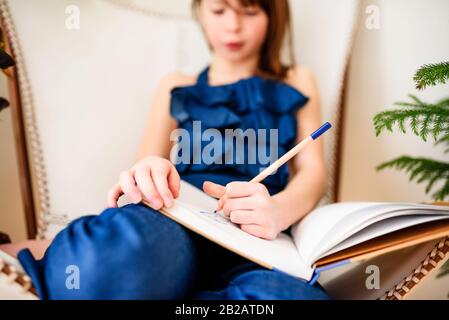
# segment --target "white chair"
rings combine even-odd
[[[152,13],[150,4],[157,1],[95,0],[44,0],[37,2],[22,0],[1,0],[1,10],[5,28],[17,63],[16,85],[10,95],[18,97],[14,107],[23,114],[21,135],[26,142],[17,146],[21,151],[22,185],[30,237],[50,238],[71,220],[82,215],[100,212],[106,205],[106,193],[118,177],[119,172],[133,163],[144,127],[155,85],[164,74],[177,70],[189,73],[198,73],[208,61],[209,53],[201,32],[188,13],[178,12],[175,17]],[[334,134],[326,136],[326,154],[329,171],[329,189],[322,203],[336,201],[338,189],[339,137],[341,117],[341,96],[346,68],[358,12],[356,0],[333,1],[291,0],[294,25],[294,37],[298,61],[314,70],[318,79],[322,101],[323,119],[334,123]],[[71,29],[73,19],[79,13],[80,29]]]
[[[208,62],[209,52],[200,30],[187,11],[189,7],[184,0],[178,0],[184,7],[174,6],[176,13],[159,10],[162,2],[145,0],[0,0],[2,26],[7,36],[7,43],[17,63],[10,85],[10,93],[15,123],[23,203],[26,213],[29,238],[50,239],[70,221],[82,215],[100,213],[106,206],[106,193],[115,182],[120,171],[132,165],[142,136],[155,86],[163,75],[176,70],[189,73],[198,73]],[[337,201],[342,113],[341,103],[346,69],[359,10],[357,0],[292,0],[291,4],[293,19],[295,48],[298,62],[311,68],[317,76],[321,96],[323,120],[330,121],[334,126],[333,134],[325,136],[326,154],[329,182],[328,191],[320,204]],[[79,30],[74,19],[79,16]]]

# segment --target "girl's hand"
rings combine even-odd
[[[226,187],[207,181],[203,185],[204,192],[212,196],[221,199],[219,203],[219,208],[222,207],[224,213],[233,223],[240,224],[240,228],[244,231],[258,237],[271,240],[275,238],[281,230],[281,225],[279,209],[275,202],[264,185],[260,183],[248,182],[234,182],[228,183]]]
[[[174,165],[168,160],[160,157],[152,156],[148,156],[139,161],[132,167],[128,170],[123,171],[120,175],[118,183],[112,187],[108,193],[107,202],[108,200],[108,207],[117,207],[117,202],[121,195],[125,194],[131,198],[135,204],[142,201],[142,195],[150,203],[152,208],[158,210],[163,206],[170,207],[173,205],[173,200],[179,196],[180,182],[180,177]]]

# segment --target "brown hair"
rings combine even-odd
[[[288,0],[239,0],[242,6],[247,6],[258,5],[265,11],[268,16],[269,21],[266,39],[261,49],[259,67],[258,73],[269,78],[282,79],[286,77],[288,69],[292,66],[284,65],[281,60],[281,52],[285,39],[287,41],[291,65],[295,65],[295,59],[293,49],[293,43],[290,10]],[[192,10],[195,17],[202,0],[193,0],[192,5]]]

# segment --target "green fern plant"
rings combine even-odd
[[[381,112],[375,115],[373,119],[376,135],[377,137],[385,130],[392,132],[395,125],[402,133],[407,134],[407,123],[410,127],[411,132],[426,142],[429,138],[433,139],[435,146],[444,146],[444,153],[449,153],[449,98],[445,98],[433,104],[421,100],[414,95],[409,95],[411,101],[395,103],[396,109]],[[389,168],[405,171],[409,174],[409,181],[416,179],[417,183],[427,183],[425,191],[427,195],[437,184],[441,182],[441,187],[437,188],[431,196],[436,201],[443,201],[449,194],[449,163],[425,158],[416,158],[409,156],[402,156],[397,158],[383,163],[376,167],[377,171]],[[438,84],[445,84],[449,79],[449,61],[436,64],[429,64],[422,66],[415,74],[414,79],[417,90],[423,90],[430,86],[434,86]]]

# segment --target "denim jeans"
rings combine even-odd
[[[327,293],[318,285],[312,285],[283,273],[266,269],[228,250],[197,234],[158,212],[141,204],[129,204],[122,207],[105,209],[100,215],[91,215],[78,218],[57,234],[41,260],[36,261],[27,248],[19,252],[18,257],[24,268],[31,278],[38,291],[39,297],[43,299],[329,299]]]

